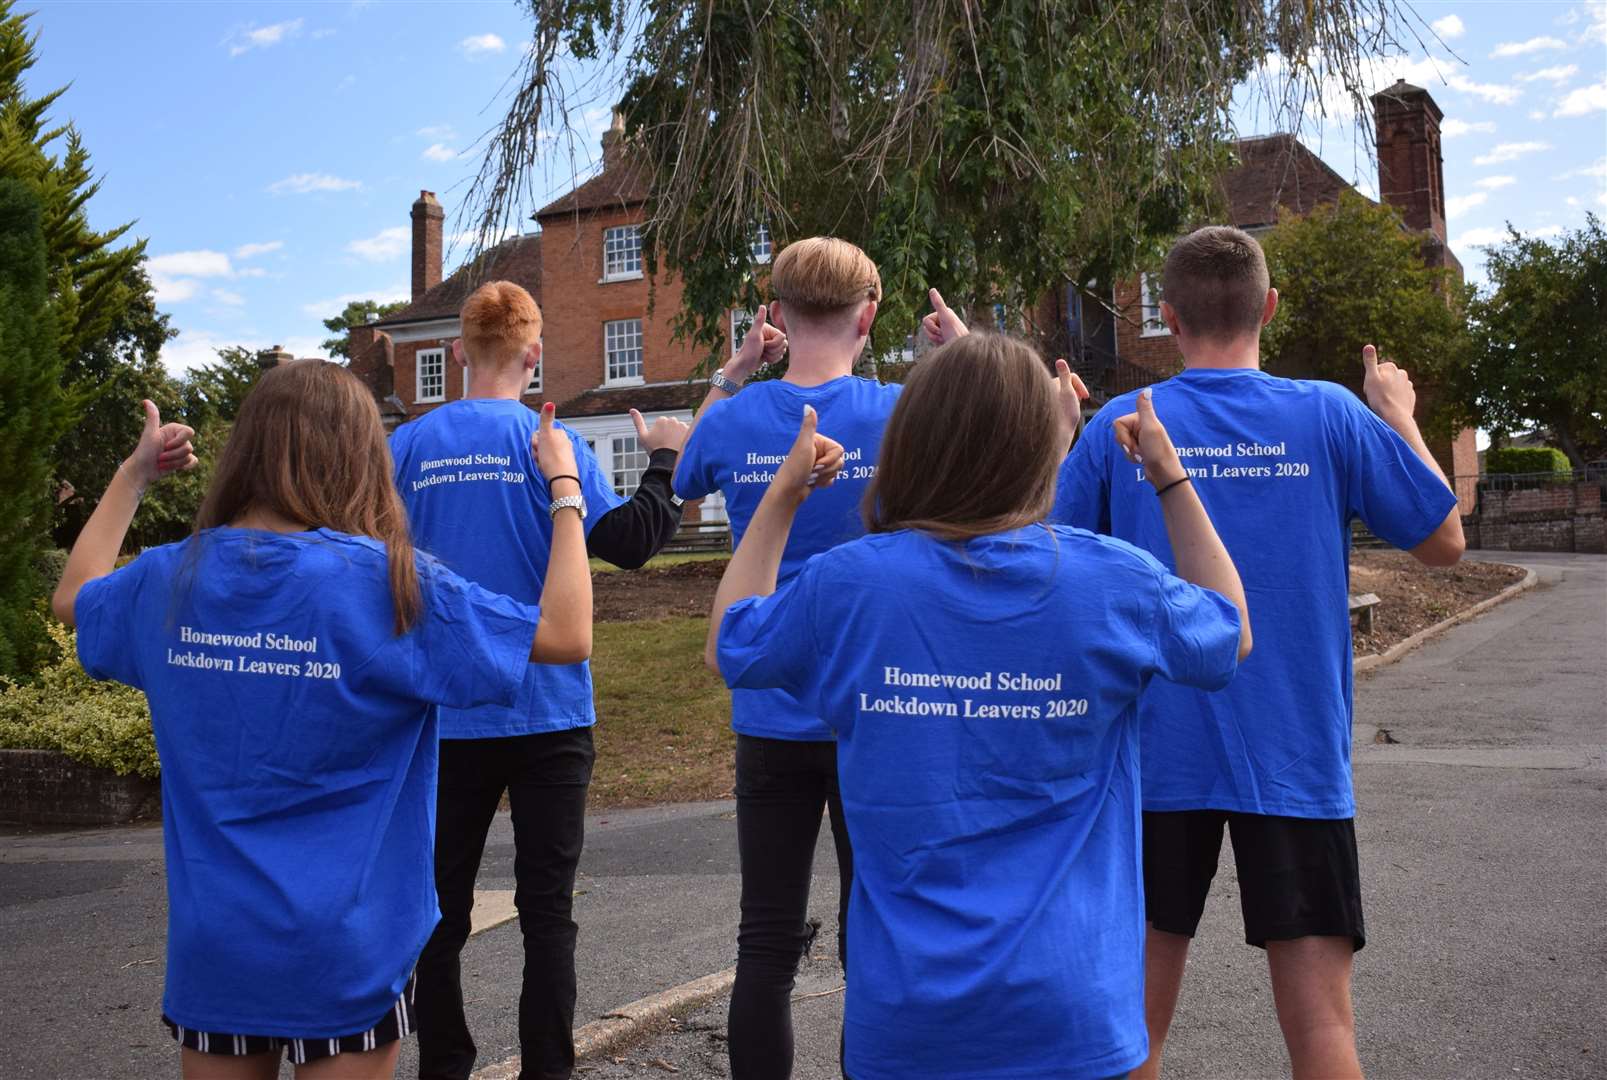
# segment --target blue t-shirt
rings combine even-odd
[[[845,448],[844,466],[833,484],[811,495],[798,512],[778,572],[779,581],[789,580],[811,556],[864,534],[859,504],[875,472],[883,431],[903,387],[847,375],[808,389],[779,380],[749,384],[737,396],[711,404],[700,419],[685,447],[673,481],[678,495],[687,501],[719,491],[724,495],[734,548],[742,538],[775,472],[796,440],[805,404],[815,407],[819,431]],[[737,689],[732,693],[732,727],[743,735],[803,741],[828,741],[833,737],[826,725],[806,712],[785,691]]]
[[[437,763],[436,707],[512,701],[523,678],[539,617],[537,609],[496,596],[421,558],[423,610],[412,631],[395,637],[385,547],[376,541],[325,530],[287,535],[219,527],[192,541],[150,549],[123,569],[85,584],[76,601],[79,658],[91,676],[117,680],[146,692],[162,771],[163,828],[169,910],[165,1014],[182,1026],[205,1031],[290,1037],[331,1037],[367,1030],[394,1006],[438,917],[432,859]]]
[[[1234,673],[1239,635],[1237,610],[1221,596],[1169,576],[1155,560],[1121,542],[1072,529],[1035,526],[955,544],[910,531],[868,536],[816,557],[771,597],[744,600],[729,608],[717,643],[721,672],[732,687],[784,689],[837,732],[840,785],[855,861],[850,910],[854,947],[845,1007],[846,1071],[859,1080],[1108,1077],[1137,1067],[1148,1054],[1143,1005],[1144,910],[1141,880],[1136,698],[1153,675],[1204,687],[1221,687]]]
[[[1350,767],[1352,646],[1348,609],[1349,522],[1359,516],[1376,535],[1400,548],[1413,548],[1434,532],[1455,504],[1455,496],[1400,437],[1347,390],[1331,382],[1286,380],[1251,369],[1191,369],[1152,388],[1154,406],[1243,581],[1256,645],[1227,691],[1211,694],[1157,680],[1142,700],[1144,807],[1151,812],[1207,808],[1271,815],[1335,819],[1355,816]],[[1091,420],[1061,470],[1054,520],[1120,537],[1172,564],[1171,551],[1156,494],[1115,442],[1111,423],[1136,407],[1134,394],[1107,403]]]
[[[539,414],[517,400],[467,399],[446,404],[396,429],[390,440],[397,485],[406,508],[414,544],[459,574],[493,591],[533,605],[540,602],[551,543],[550,490],[536,463],[530,444],[539,426]],[[589,662],[570,665],[530,664],[517,700],[467,709],[443,708],[439,717],[442,739],[490,738],[569,729],[594,724],[595,714]],[[588,510],[584,525],[588,535],[602,515],[622,504],[585,441],[568,429]]]

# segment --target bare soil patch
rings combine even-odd
[[[1352,554],[1350,591],[1354,595],[1374,593],[1381,601],[1373,610],[1373,626],[1370,634],[1353,631],[1354,650],[1357,656],[1383,652],[1406,638],[1496,594],[1523,579],[1525,572],[1519,567],[1468,561],[1446,568],[1426,568],[1405,552],[1364,550]]]
[[[676,617],[707,617],[717,585],[729,560],[714,560],[676,563],[661,567],[650,566],[634,571],[593,572],[594,619],[599,622],[653,620]]]

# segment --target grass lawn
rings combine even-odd
[[[592,663],[598,719],[595,735],[597,756],[589,798],[594,807],[627,806],[659,802],[692,801],[730,795],[733,782],[734,736],[730,728],[729,695],[721,680],[701,663],[708,619],[683,617],[658,620],[597,623]]]

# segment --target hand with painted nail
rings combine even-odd
[[[1113,429],[1116,440],[1130,462],[1144,467],[1145,476],[1155,488],[1159,489],[1185,476],[1186,472],[1168,433],[1156,414],[1150,388],[1139,393],[1136,411],[1119,418],[1114,422]]]
[[[1079,376],[1072,372],[1065,359],[1057,359],[1055,363],[1057,401],[1062,419],[1061,432],[1064,447],[1069,450],[1079,428],[1081,416],[1081,402],[1089,397],[1089,391]]]
[[[554,424],[555,414],[555,405],[549,402],[542,405],[538,430],[532,438],[532,449],[543,477],[550,481],[557,476],[578,477],[578,469],[573,446],[568,432]]]

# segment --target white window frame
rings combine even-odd
[[[638,318],[605,321],[602,325],[603,333],[603,348],[604,386],[640,385],[644,382],[645,364],[644,331],[644,319]],[[635,346],[637,371],[633,374],[614,375],[614,342],[620,339],[621,334],[611,334],[611,328],[622,326],[635,323]],[[627,345],[617,351],[623,352],[632,351]]]
[[[730,309],[729,314],[729,325],[730,353],[732,357],[736,356],[741,346],[741,340],[751,328],[756,313],[743,309]],[[739,326],[743,323],[747,324],[739,338]]]
[[[624,225],[603,229],[603,282],[638,280],[643,278],[640,230],[637,225]]]
[[[446,398],[446,349],[441,347],[426,349],[420,349],[415,352],[415,403],[422,404],[444,402]],[[427,358],[439,362],[439,391],[433,395],[428,395],[424,392],[425,382],[425,363]]]
[[[768,264],[773,256],[773,241],[767,225],[763,223],[758,223],[750,234],[749,245],[749,251],[752,262],[759,265]]]
[[[628,498],[633,495],[650,462],[651,452],[641,443],[637,434],[633,431],[612,435],[608,471],[609,480],[617,495]],[[633,466],[622,470],[621,461],[624,455],[640,456],[640,468]],[[620,478],[622,471],[634,474],[630,482],[622,483]]]
[[[1161,298],[1156,287],[1157,283],[1155,277],[1148,273],[1141,273],[1139,281],[1140,305],[1140,337],[1170,336],[1170,331],[1161,319],[1160,308]]]

